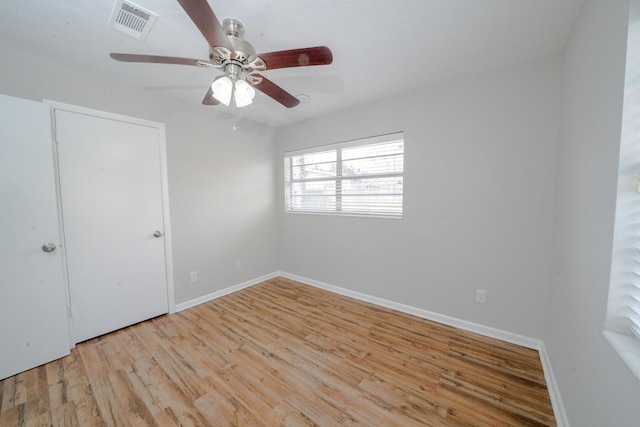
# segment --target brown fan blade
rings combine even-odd
[[[173,64],[184,65],[199,66],[199,63],[209,63],[209,61],[187,58],[161,56],[137,54],[115,53],[111,53],[110,57],[118,61],[125,62],[154,63],[158,63]]]
[[[253,76],[263,78],[261,82],[254,87],[283,105],[288,108],[294,107],[300,103],[300,101],[292,95],[274,83],[263,76],[257,74],[253,74]]]
[[[207,0],[178,0],[178,2],[189,16],[194,23],[198,28],[211,47],[220,46],[225,47],[233,51],[233,48],[220,23],[210,6]]]
[[[267,70],[302,66],[325,65],[331,64],[333,59],[331,50],[325,46],[317,46],[319,47],[304,48],[264,53],[257,55],[265,62]]]
[[[207,105],[217,105],[221,103],[218,100],[213,97],[213,92],[211,88],[210,86],[205,96],[202,101],[202,104]]]

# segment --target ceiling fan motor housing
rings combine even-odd
[[[225,59],[234,59],[241,62],[247,62],[251,58],[256,56],[255,48],[248,42],[244,38],[244,27],[241,22],[235,19],[228,18],[223,20],[223,29],[231,44],[233,51],[228,53],[229,58],[226,58],[227,55],[220,55],[220,50],[224,49],[224,48],[213,46],[210,47],[210,58],[213,62],[218,57],[223,56],[217,60],[221,62]]]
[[[238,38],[244,38],[244,26],[239,20],[231,18],[227,18],[223,20],[223,29],[226,35]]]
[[[244,27],[240,21],[228,18],[223,21],[223,30],[229,41],[233,50],[231,50],[223,46],[210,46],[210,60],[230,78],[234,81],[239,80],[245,80],[254,85],[258,84],[262,81],[261,77],[250,75],[256,71],[261,71],[267,68],[263,60],[256,56],[256,52],[253,46],[244,39]]]

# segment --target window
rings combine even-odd
[[[404,145],[403,132],[357,140],[305,150],[285,153],[285,208],[287,212],[395,217],[400,218],[403,212],[403,187]]]
[[[636,377],[640,380],[640,174],[640,69],[640,43],[640,24],[635,20],[629,27],[621,139],[618,178],[618,187],[610,285],[607,312],[605,336]]]

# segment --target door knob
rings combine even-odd
[[[157,230],[153,233],[154,237],[158,238],[162,237],[162,232],[158,230]]]
[[[53,243],[47,243],[42,246],[42,250],[45,252],[52,252],[56,249],[56,245]]]

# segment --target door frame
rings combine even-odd
[[[62,218],[61,190],[59,170],[59,162],[57,146],[57,140],[55,115],[56,111],[64,111],[134,124],[158,129],[159,136],[161,183],[162,207],[164,234],[165,270],[167,289],[168,312],[171,314],[176,312],[173,273],[172,241],[171,236],[168,180],[165,124],[118,114],[73,105],[45,99],[43,102],[48,105],[50,109],[54,151],[54,160],[58,217],[61,233],[61,244],[63,263],[63,278],[66,288],[68,308],[71,319],[73,315],[70,305],[70,287],[67,266],[66,248]],[[76,346],[72,322],[69,323],[71,342],[70,347]]]

